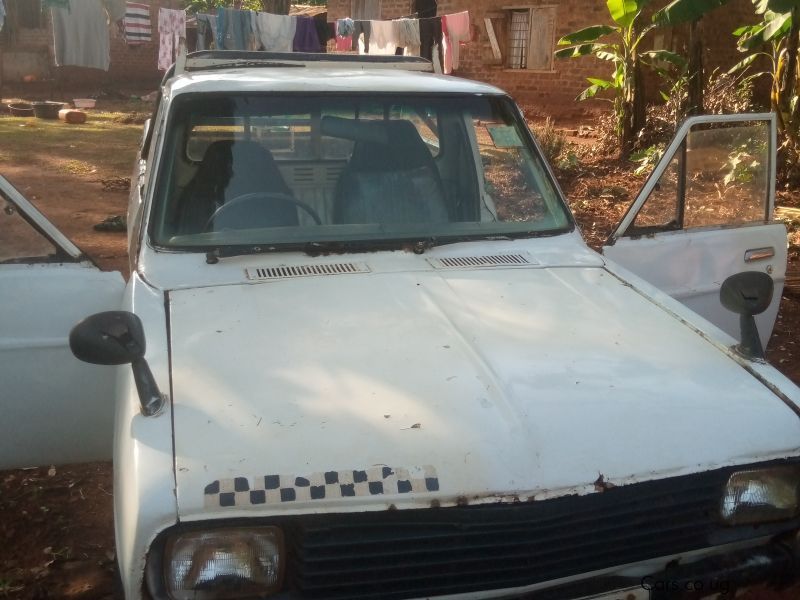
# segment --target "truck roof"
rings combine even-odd
[[[450,76],[434,75],[432,63],[418,57],[396,57],[316,54],[221,51],[205,51],[188,54],[175,65],[174,75],[168,72],[165,85],[170,94],[228,92],[327,92],[452,93],[497,95],[505,92],[491,85]]]
[[[326,69],[322,75],[318,69],[276,68],[237,68],[182,74],[172,79],[167,86],[172,95],[191,93],[236,92],[353,92],[431,93],[435,94],[452,93],[498,95],[505,93],[496,87],[478,82],[447,76],[395,70],[372,71],[345,69]]]

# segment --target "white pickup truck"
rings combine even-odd
[[[775,173],[775,120],[768,114],[690,118],[601,254],[587,248],[543,156],[512,99],[491,85],[430,74],[430,64],[414,59],[206,52],[183,57],[166,77],[135,168],[129,212],[130,279],[100,271],[5,180],[0,178],[0,371],[3,417],[0,421],[0,469],[113,458],[117,557],[126,597],[181,600],[216,598],[344,599],[477,598],[669,598],[718,593],[757,582],[784,582],[797,575],[800,471],[800,390],[762,359],[774,323],[786,269],[786,231],[772,220]]]

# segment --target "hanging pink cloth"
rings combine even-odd
[[[336,35],[336,50],[340,52],[347,52],[351,51],[352,47],[352,36],[344,36]]]
[[[460,44],[468,42],[471,38],[470,19],[468,11],[442,16],[444,63],[444,73],[449,74],[454,70],[459,68],[460,58]]]
[[[158,31],[159,35],[159,44],[158,67],[161,70],[166,70],[174,63],[177,56],[180,38],[186,39],[186,16],[185,11],[160,8],[159,13]]]

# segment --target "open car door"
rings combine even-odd
[[[774,114],[748,114],[691,117],[684,122],[660,162],[603,250],[604,255],[680,301],[735,338],[740,339],[739,317],[721,306],[719,289],[726,278],[742,271],[762,271],[772,276],[775,290],[770,308],[756,318],[762,343],[765,347],[773,329],[785,280],[787,259],[787,233],[784,224],[773,221],[776,171],[776,123]]]
[[[125,283],[120,273],[101,272],[4,178],[0,177],[0,359],[0,469],[110,459],[112,451],[115,370],[87,365],[72,356],[68,343],[68,335],[73,325],[91,313],[119,308]]]

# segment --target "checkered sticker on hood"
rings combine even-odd
[[[339,498],[436,492],[440,489],[436,469],[430,466],[403,468],[392,468],[385,465],[362,470],[329,471],[304,476],[286,475],[270,475],[254,477],[241,477],[213,481],[204,488],[204,503],[207,508],[239,507],[290,502],[303,502]]]

